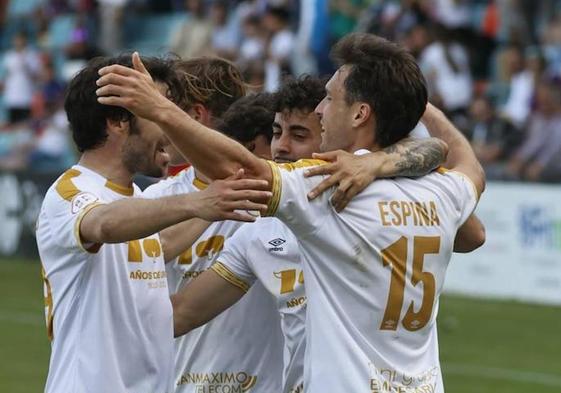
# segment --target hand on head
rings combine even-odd
[[[133,68],[115,64],[101,68],[99,72],[100,77],[96,83],[99,87],[96,92],[99,103],[107,105],[119,106],[128,110],[137,116],[145,118],[149,120],[154,120],[162,107],[171,103],[160,91],[142,62],[138,52],[133,52],[132,59]]]

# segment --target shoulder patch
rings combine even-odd
[[[98,197],[90,193],[85,192],[81,192],[73,197],[71,201],[71,210],[73,214],[76,214],[82,210],[87,206],[92,204],[98,201]]]
[[[71,201],[73,197],[80,193],[80,190],[76,187],[72,181],[72,179],[80,175],[81,172],[73,168],[66,171],[61,177],[58,182],[56,186],[56,190],[61,197],[67,201]]]

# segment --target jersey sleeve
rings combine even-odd
[[[142,197],[146,199],[155,199],[160,198],[164,196],[167,196],[166,191],[168,187],[166,180],[161,180],[147,187],[142,193]]]
[[[96,253],[102,244],[84,242],[80,235],[80,226],[83,219],[91,210],[105,203],[94,191],[78,188],[73,181],[73,177],[78,176],[71,171],[67,171],[49,192],[46,197],[42,215],[40,216],[40,220],[44,219],[51,235],[52,241],[61,247],[70,251],[79,251],[92,253]]]
[[[257,279],[252,269],[250,260],[247,253],[251,250],[251,241],[252,237],[251,224],[245,224],[229,238],[226,241],[223,250],[221,251],[216,263],[210,268],[232,284],[247,292]]]
[[[269,161],[273,174],[272,187],[273,195],[269,204],[269,208],[266,215],[277,217],[299,235],[311,234],[321,227],[323,220],[332,208],[330,201],[331,192],[326,191],[311,202],[306,195],[326,177],[322,176],[304,177],[304,173],[309,167],[324,164],[322,160],[301,160],[294,163],[286,164],[279,164]]]
[[[440,168],[438,171],[449,177],[453,184],[453,194],[455,199],[456,207],[459,213],[459,227],[463,224],[474,211],[478,202],[478,196],[475,185],[467,175],[457,171],[450,171]]]

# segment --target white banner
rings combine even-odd
[[[553,304],[561,304],[561,186],[556,186],[513,183],[489,183],[482,197],[476,212],[486,227],[486,244],[478,250],[469,254],[455,254],[451,261],[444,288],[445,292],[485,297],[490,297]]]

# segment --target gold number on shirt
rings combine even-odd
[[[154,238],[147,239],[143,239],[142,246],[140,240],[133,240],[128,242],[128,258],[129,262],[142,263],[143,259],[143,255],[142,250],[151,258],[155,258],[161,255],[162,249],[159,240]]]
[[[46,273],[42,265],[41,269],[41,273],[43,281],[44,287],[44,295],[45,313],[48,339],[52,341],[53,337],[53,302],[51,285],[46,275]]]
[[[281,285],[280,294],[289,293],[295,291],[297,269],[291,269],[290,270],[286,270],[278,272],[274,272],[274,277],[281,279]],[[304,282],[303,271],[300,271],[298,278],[298,282],[303,285]]]
[[[423,293],[422,302],[418,312],[414,312],[416,306],[411,302],[402,321],[404,328],[410,331],[415,331],[424,327],[428,322],[431,316],[434,302],[436,285],[434,277],[431,273],[423,271],[424,258],[425,254],[437,254],[440,249],[440,236],[433,237],[415,236],[413,242],[413,269],[411,283],[414,288],[421,282],[423,286]],[[402,236],[394,243],[381,252],[383,266],[391,266],[391,276],[388,299],[380,330],[396,330],[400,320],[404,297],[408,255],[408,239]]]
[[[204,257],[218,253],[223,249],[225,239],[223,235],[210,236],[207,240],[199,242],[196,246],[194,246],[196,255],[199,257]],[[178,264],[191,264],[193,260],[193,246],[179,256]]]

